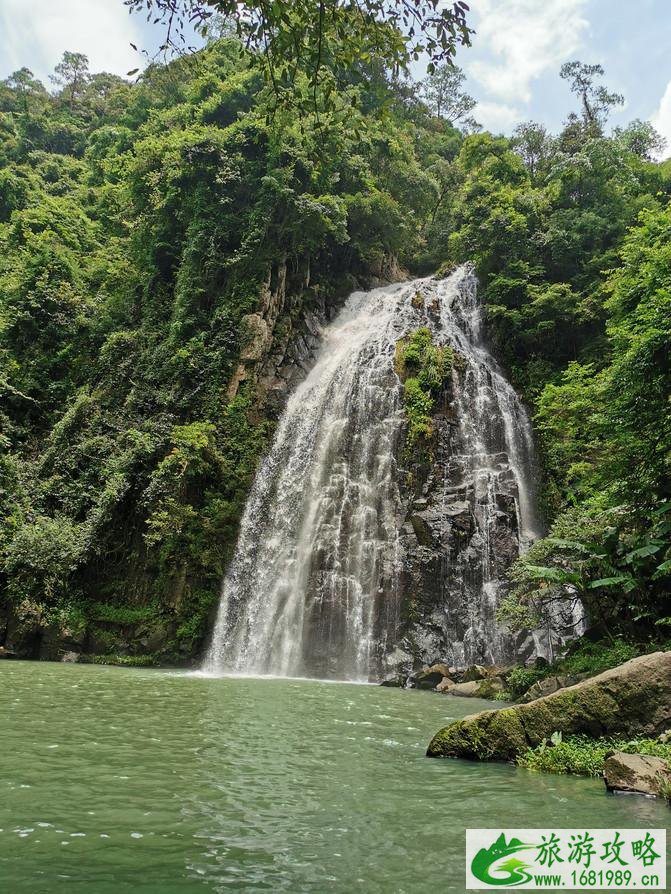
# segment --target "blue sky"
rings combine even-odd
[[[626,95],[626,107],[611,118],[614,124],[622,124],[633,118],[651,119],[671,144],[671,0],[471,0],[471,21],[476,30],[472,48],[459,51],[458,62],[467,72],[469,90],[479,102],[475,116],[486,128],[509,133],[518,122],[532,119],[557,129],[575,103],[557,74],[562,62],[578,58],[586,62],[600,62],[606,70],[608,86]],[[0,0],[0,78],[25,64],[45,81],[65,49],[87,53],[93,70],[106,70],[121,74],[142,65],[142,59],[129,45],[152,50],[161,40],[158,26],[153,28],[139,15],[130,16],[121,0]]]

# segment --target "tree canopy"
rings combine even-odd
[[[365,0],[356,3],[342,0],[268,0],[264,3],[235,0],[123,0],[132,11],[146,11],[148,18],[165,27],[164,50],[182,50],[188,46],[188,26],[205,35],[213,28],[219,32],[224,22],[247,49],[254,53],[278,101],[316,106],[317,100],[329,107],[333,91],[348,81],[352,69],[359,67],[364,73],[371,62],[378,60],[394,74],[407,69],[410,62],[427,54],[431,72],[438,63],[452,59],[459,44],[469,44],[471,31],[467,23],[468,4],[462,0],[443,5],[434,0]],[[309,88],[305,96],[301,82],[304,76]]]

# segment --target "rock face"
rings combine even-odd
[[[507,592],[507,569],[525,547],[543,532],[535,511],[535,457],[530,423],[527,412],[485,346],[482,311],[473,276],[462,267],[450,276],[441,290],[429,282],[418,283],[412,306],[417,310],[418,324],[430,330],[436,345],[451,345],[453,360],[451,376],[434,404],[429,439],[414,455],[402,446],[395,458],[399,472],[407,471],[405,487],[399,474],[405,511],[398,545],[403,568],[397,579],[406,618],[405,638],[395,641],[398,647],[414,656],[415,666],[441,660],[461,668],[473,663],[489,665],[524,660],[549,652],[548,636],[555,646],[562,642],[564,623],[553,624],[553,630],[512,634],[497,622],[497,609]]]
[[[414,490],[406,495],[408,511],[399,539],[404,558],[400,584],[406,598],[413,601],[412,622],[402,646],[415,655],[417,661],[427,662],[433,656],[443,656],[451,664],[463,666],[475,661],[489,663],[512,660],[519,654],[516,638],[502,636],[495,619],[496,603],[503,592],[505,572],[520,552],[520,536],[516,500],[516,485],[505,454],[498,456],[489,479],[496,478],[495,495],[480,493],[479,472],[472,469],[467,447],[461,439],[461,432],[455,420],[459,400],[469,399],[460,391],[468,385],[457,372],[434,419],[434,437],[436,444],[431,465],[413,465],[410,477]],[[485,503],[488,498],[497,504],[493,512]],[[488,559],[486,568],[482,557],[486,548]]]
[[[636,793],[651,795],[659,795],[663,787],[671,784],[671,769],[665,760],[653,756],[616,752],[606,759],[604,766],[604,778],[607,789],[613,791]]]
[[[526,748],[536,746],[557,731],[565,735],[580,733],[596,737],[616,734],[628,736],[657,736],[671,725],[671,652],[659,652],[633,659],[620,666],[572,686],[531,702],[500,710],[481,712],[454,723],[438,732],[430,742],[427,753],[431,757],[460,757],[478,760],[512,760]]]

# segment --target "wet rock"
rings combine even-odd
[[[449,689],[449,694],[452,695],[462,697],[476,697],[480,685],[480,681],[466,681],[468,682],[457,683]]]
[[[653,756],[616,752],[606,758],[604,765],[604,779],[606,786],[609,791],[636,793],[651,795],[660,795],[665,787],[671,785],[671,768],[665,760]]]
[[[67,651],[63,653],[61,660],[64,663],[77,663],[80,657],[80,653],[73,651]]]
[[[440,544],[440,526],[442,521],[442,517],[440,512],[428,510],[424,512],[415,513],[410,517],[410,522],[418,543],[422,546],[430,548],[436,544]]]
[[[304,314],[304,323],[306,328],[311,335],[318,339],[321,335],[321,327],[319,319],[315,313],[309,311]]]
[[[3,646],[0,646],[0,659],[14,659],[18,656],[16,652]]]
[[[448,676],[444,676],[440,683],[435,687],[437,692],[443,693],[448,691],[456,685],[454,681]]]
[[[405,688],[407,681],[407,675],[399,674],[392,677],[381,682],[380,686],[384,687],[395,688]]]
[[[467,516],[470,520],[471,510],[471,506],[469,502],[465,501],[456,501],[445,506],[443,510],[446,516],[453,518],[461,516]]]
[[[496,504],[506,517],[510,515],[515,511],[515,499],[513,495],[504,493],[496,493],[495,498]]]
[[[411,684],[414,688],[423,689],[434,689],[438,684],[442,682],[444,675],[441,670],[436,670],[427,668],[414,674],[410,679]]]
[[[471,665],[464,673],[463,678],[464,682],[478,681],[485,679],[488,675],[488,669],[481,665]]]
[[[439,673],[445,677],[450,675],[450,668],[445,664],[441,662],[436,662],[431,665],[427,668],[430,672]]]
[[[505,688],[505,683],[502,677],[495,675],[490,675],[484,680],[480,681],[477,693],[477,697],[485,699],[495,699],[499,693],[503,692]]]
[[[399,645],[386,657],[386,667],[390,674],[403,674],[406,678],[411,674],[413,666],[413,655],[407,650]]]
[[[472,697],[486,699],[494,699],[498,693],[504,691],[504,682],[502,678],[497,676],[487,676],[486,678],[457,683],[453,685],[446,690],[450,695],[454,695],[462,697]]]
[[[535,747],[558,730],[564,735],[584,734],[596,737],[612,735],[639,736],[657,736],[671,725],[671,652],[659,652],[633,659],[626,663],[582,682],[531,702],[504,709],[482,712],[452,724],[439,731],[430,742],[427,753],[431,757],[446,756],[485,760],[512,760],[529,746]]]

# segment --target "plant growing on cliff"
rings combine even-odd
[[[442,347],[434,345],[430,330],[424,327],[397,341],[395,357],[395,369],[403,385],[403,403],[408,422],[406,441],[407,446],[411,451],[420,443],[429,441],[433,432],[432,414],[435,408],[437,400],[451,373],[453,361],[453,352],[449,346]]]

